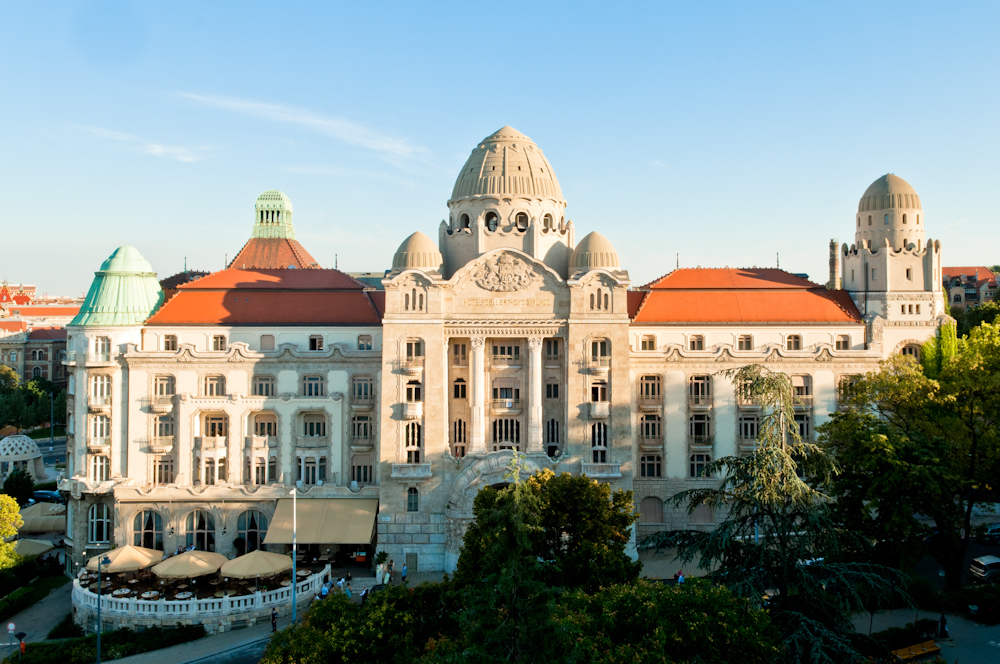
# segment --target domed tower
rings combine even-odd
[[[941,293],[941,242],[925,238],[925,222],[920,198],[912,186],[895,174],[886,174],[872,183],[860,199],[855,220],[856,243],[852,246],[843,245],[840,252],[842,285],[851,295],[863,316],[870,321],[879,316],[890,326],[910,326],[933,325],[938,316],[946,314]]]
[[[255,219],[252,237],[257,238],[277,238],[296,239],[292,222],[293,208],[291,201],[284,193],[278,190],[269,190],[262,193],[257,199],[255,205]]]
[[[293,222],[293,207],[289,198],[280,190],[268,190],[259,195],[255,202],[254,223],[251,237],[229,264],[228,268],[243,269],[281,269],[292,268],[301,269],[320,268],[319,264],[295,237]]]
[[[860,199],[856,221],[856,241],[859,247],[863,245],[873,250],[877,250],[887,245],[894,249],[901,249],[911,244],[920,249],[924,243],[924,231],[920,198],[911,185],[901,178],[891,173],[881,177],[871,184]]]
[[[471,260],[487,252],[500,248],[518,249],[544,262],[565,278],[573,245],[573,227],[564,214],[566,204],[554,171],[539,147],[529,138],[508,125],[482,140],[473,151],[458,176],[448,205],[450,209],[449,220],[441,223],[440,244],[443,255],[446,279]]]
[[[417,269],[429,273],[440,273],[443,260],[442,255],[429,237],[421,232],[417,231],[410,235],[399,247],[393,258],[392,267],[393,271],[409,269]]]

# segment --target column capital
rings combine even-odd
[[[541,349],[543,339],[540,337],[529,337],[528,339],[529,347],[533,350],[537,350]]]
[[[484,348],[485,344],[485,337],[471,337],[470,344],[473,349],[480,349]]]

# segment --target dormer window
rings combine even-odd
[[[836,344],[835,346],[836,350],[850,350],[850,335],[838,335],[836,338]]]
[[[641,337],[640,344],[640,349],[644,351],[652,351],[656,349],[656,343],[655,336],[651,335],[645,335]]]
[[[738,350],[744,351],[748,351],[753,350],[753,337],[750,335],[740,335],[738,338]]]
[[[689,350],[696,351],[700,351],[704,350],[704,337],[701,335],[692,335],[689,340]]]
[[[324,348],[324,341],[322,335],[311,335],[309,338],[309,351],[322,351]]]

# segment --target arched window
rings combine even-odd
[[[499,418],[493,421],[493,451],[508,450],[514,449],[519,451],[520,435],[520,420],[513,418]]]
[[[700,335],[692,335],[689,340],[689,349],[693,351],[699,351],[704,350],[704,336]]]
[[[953,298],[953,302],[956,303],[961,303],[962,299],[961,294],[955,294]]]
[[[661,376],[655,375],[645,375],[640,377],[638,386],[640,403],[644,403],[650,405],[661,403],[662,399],[661,384]]]
[[[215,527],[214,520],[210,513],[204,510],[197,510],[187,515],[185,527],[186,535],[186,543],[189,548],[193,544],[196,550],[215,552]]]
[[[110,437],[110,418],[104,415],[91,415],[91,429],[90,434],[91,438],[95,443],[102,444],[107,444]]]
[[[553,458],[558,455],[560,447],[559,422],[557,419],[549,419],[546,424],[545,434],[546,448],[547,455]]]
[[[592,458],[593,463],[607,463],[607,436],[608,428],[606,422],[597,422],[591,426]]]
[[[470,219],[468,214],[463,213],[460,217],[460,229],[470,229]]]
[[[151,510],[143,510],[135,516],[133,524],[133,534],[134,532],[133,545],[162,551],[163,547],[163,528],[162,519],[158,512]]]
[[[860,214],[857,219],[857,224],[860,229],[861,226],[861,221]]]
[[[907,223],[907,216],[908,215],[904,214],[902,216],[902,223],[905,224]]]
[[[90,507],[88,514],[88,543],[106,543],[110,541],[111,531],[111,515],[109,507],[103,503],[96,503]]]
[[[417,488],[413,487],[409,487],[407,490],[407,512],[419,512],[419,492]]]
[[[887,212],[884,216],[884,225],[888,225],[889,223],[888,215]]]
[[[789,335],[786,340],[786,350],[793,351],[798,351],[802,349],[802,339],[800,335]]]
[[[421,462],[422,440],[422,427],[419,423],[411,422],[406,425],[404,432],[405,436],[405,446],[407,458],[407,463],[417,464]]]
[[[548,230],[552,230],[553,224],[553,219],[551,214],[545,214],[543,217],[543,229]]]
[[[868,226],[872,226],[872,215],[869,215],[868,218]]]
[[[467,385],[465,379],[459,378],[454,381],[453,388],[453,399],[467,399]]]
[[[523,212],[518,212],[515,218],[517,229],[522,232],[526,231],[528,227],[529,219],[527,214]]]
[[[107,375],[93,375],[90,380],[90,390],[89,399],[91,404],[98,405],[109,405],[111,397],[111,377]]]
[[[496,212],[492,211],[486,213],[485,220],[485,224],[488,231],[493,232],[497,230],[499,218]]]
[[[640,473],[641,477],[657,478],[662,476],[662,460],[660,455],[642,455],[640,461]]]
[[[918,213],[916,216],[916,224],[919,225],[920,223],[920,217]]]
[[[663,523],[663,503],[658,497],[647,497],[642,499],[640,506],[640,523]]]
[[[32,373],[32,378],[41,378],[42,376],[42,372],[41,368],[37,366],[33,368]]]
[[[172,415],[167,414],[154,417],[154,438],[172,438],[174,435],[174,421]]]
[[[259,510],[248,510],[241,513],[238,518],[237,528],[238,530],[238,537],[242,538],[244,543],[242,553],[247,553],[259,549],[266,535],[268,527],[268,521],[266,516]]]
[[[467,428],[466,421],[459,419],[453,423],[451,452],[454,457],[459,459],[466,457]]]
[[[901,354],[907,357],[911,357],[919,362],[920,360],[920,347],[914,344],[908,344],[901,349]]]

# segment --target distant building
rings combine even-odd
[[[966,310],[986,302],[996,301],[997,283],[997,275],[989,268],[985,266],[962,266],[958,267],[942,267],[942,281],[950,306]]]
[[[11,367],[20,377],[23,382],[38,378],[49,380],[63,387],[66,382],[66,373],[62,362],[65,358],[67,333],[64,327],[42,327],[30,328],[22,321],[0,321],[0,364]]]

